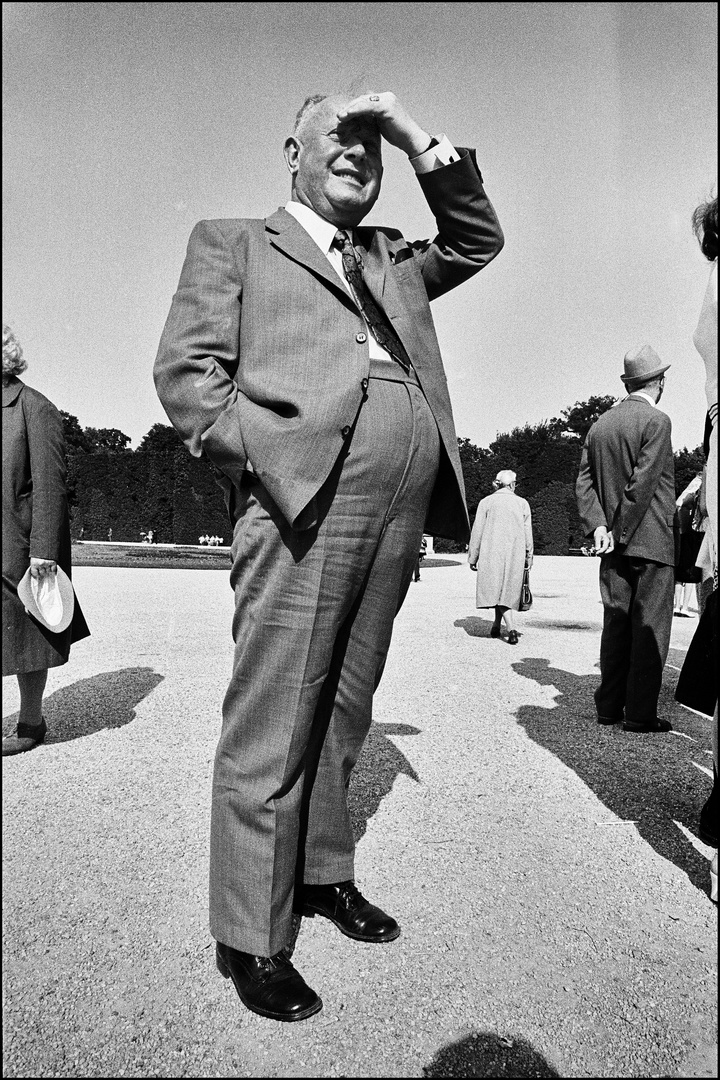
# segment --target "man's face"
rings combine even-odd
[[[336,112],[351,99],[333,97],[320,102],[308,115],[295,136],[286,141],[285,154],[288,166],[295,177],[293,198],[309,206],[325,219],[340,227],[351,227],[358,224],[372,208],[379,195],[382,173],[381,137],[375,124],[363,118],[339,124]]]

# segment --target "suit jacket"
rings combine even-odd
[[[232,516],[233,487],[238,485],[248,461],[294,529],[308,528],[316,522],[315,496],[331,471],[361,405],[370,365],[365,323],[351,296],[320,249],[293,216],[282,208],[268,218],[202,221],[193,230],[180,280],[163,333],[154,370],[157,392],[169,417],[193,455],[206,455],[218,470]],[[473,151],[461,150],[459,161],[417,177],[439,227],[436,240],[408,243],[397,230],[362,226],[355,230],[368,287],[389,318],[409,354],[438,426],[445,453],[428,514],[427,531],[465,541],[469,533],[463,483],[449,396],[429,302],[475,274],[501,250],[503,238],[495,213],[485,194]]]
[[[628,556],[674,565],[675,559],[673,528],[675,507],[674,462],[671,440],[671,422],[668,416],[642,398],[630,396],[601,416],[588,432],[576,486],[576,493],[581,520],[588,536],[601,524],[612,532],[616,545]]]

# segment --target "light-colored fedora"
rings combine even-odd
[[[33,577],[28,569],[19,583],[17,589],[18,596],[29,614],[51,632],[60,633],[70,625],[74,611],[74,593],[72,584],[66,573],[58,565],[56,573],[47,574],[40,578]]]
[[[627,352],[624,358],[624,374],[620,377],[623,382],[633,381],[639,379],[648,380],[659,375],[667,370],[671,365],[663,365],[659,356],[650,345],[645,345]]]

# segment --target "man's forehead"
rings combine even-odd
[[[338,112],[348,104],[352,100],[349,96],[341,95],[332,95],[320,101],[312,112],[310,119],[315,122],[336,121]]]
[[[317,130],[324,129],[328,130],[336,127],[338,123],[338,113],[354,99],[345,95],[334,95],[324,99],[316,105],[307,118],[307,123]],[[377,130],[377,126],[374,121],[368,118],[362,117],[346,122],[348,127],[352,126],[353,128]]]

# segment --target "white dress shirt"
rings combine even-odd
[[[341,251],[333,244],[338,227],[323,218],[311,208],[297,201],[289,201],[284,207],[307,232],[323,253],[331,264],[350,295],[354,299],[352,290],[345,276]],[[416,173],[428,172],[445,166],[459,159],[459,155],[445,135],[436,136],[438,144],[414,158],[409,159]],[[370,359],[396,363],[391,356],[376,340],[366,320]]]

